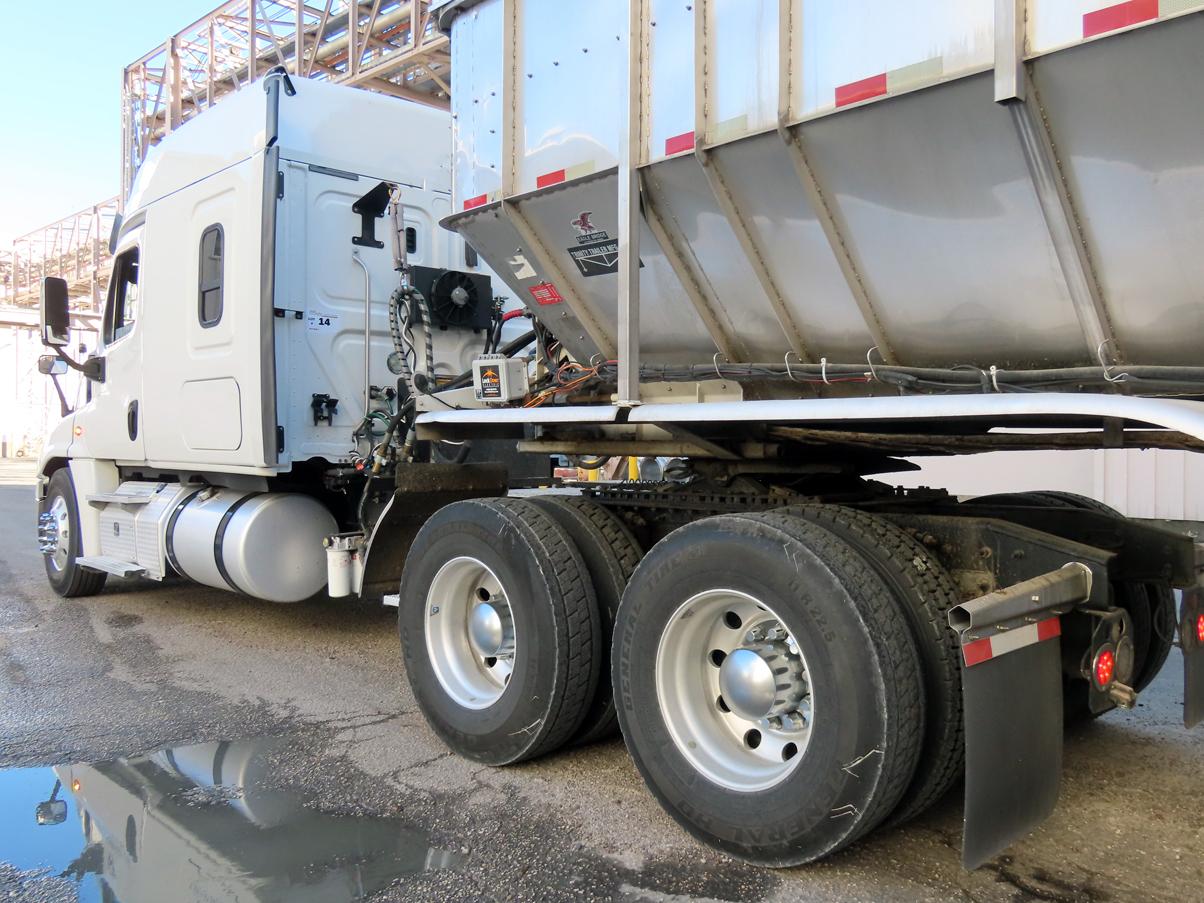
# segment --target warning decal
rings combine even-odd
[[[549,306],[563,303],[564,299],[553,284],[544,282],[530,288],[530,292],[536,302],[542,306]]]

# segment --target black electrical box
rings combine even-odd
[[[494,304],[490,276],[419,266],[413,266],[411,270],[411,284],[426,298],[435,328],[483,330],[490,328]]]

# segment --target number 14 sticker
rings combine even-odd
[[[339,316],[337,315],[321,315],[309,314],[307,323],[309,331],[325,331],[337,329]]]

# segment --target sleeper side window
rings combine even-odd
[[[116,259],[110,286],[103,327],[104,344],[109,345],[117,341],[132,331],[138,315],[139,307],[139,249],[135,247],[124,252]]]
[[[224,233],[220,224],[215,224],[205,229],[201,235],[200,248],[198,313],[201,327],[210,328],[218,324],[222,317],[224,301],[223,293],[224,271]]]

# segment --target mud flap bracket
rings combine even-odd
[[[1078,562],[950,608],[948,620],[961,639],[966,743],[966,767],[963,862],[967,868],[977,868],[1047,818],[1057,804],[1061,775],[1063,726],[1061,644],[1060,616],[1091,599],[1092,569]]]

